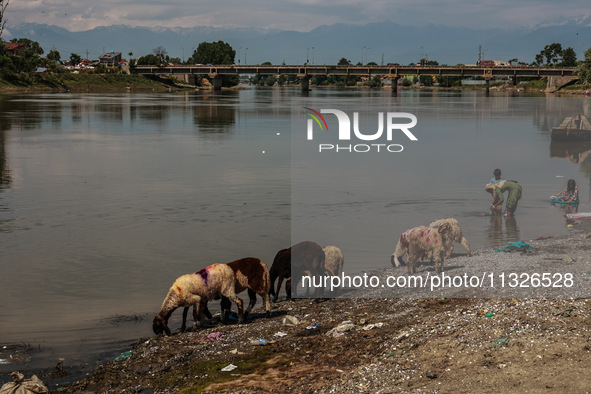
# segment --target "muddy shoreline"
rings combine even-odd
[[[284,300],[274,304],[272,318],[264,318],[261,307],[257,306],[245,325],[213,323],[181,334],[176,326],[171,337],[153,336],[139,339],[125,351],[91,371],[59,367],[37,373],[53,392],[83,392],[118,393],[128,392],[159,393],[214,391],[234,393],[279,392],[439,392],[535,392],[548,389],[561,392],[584,392],[589,388],[588,366],[591,361],[591,301],[585,297],[534,298],[530,297],[466,298],[429,297],[385,298],[376,293],[369,298],[306,299]],[[546,264],[550,259],[557,264],[587,267],[591,258],[591,223],[578,221],[569,235],[526,241],[533,245],[532,253],[522,255],[531,263]],[[470,265],[486,264],[500,258],[508,261],[519,256],[486,250],[476,250],[470,261]],[[452,267],[467,257],[459,244],[446,265]],[[386,268],[378,274],[405,273],[407,268]],[[147,318],[141,322],[149,333],[151,320]],[[419,272],[429,272],[434,268],[426,263]],[[252,345],[260,339],[269,341],[263,346]]]

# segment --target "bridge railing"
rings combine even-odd
[[[216,76],[221,75],[253,74],[268,75],[296,75],[302,77],[318,75],[328,76],[333,75],[343,75],[366,76],[382,75],[391,76],[418,75],[456,76],[467,77],[498,77],[509,76],[532,77],[561,76],[572,76],[575,68],[569,67],[555,67],[505,66],[492,67],[472,66],[370,66],[309,65],[181,65],[177,66],[135,66],[132,72],[140,74],[192,74]]]

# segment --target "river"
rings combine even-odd
[[[27,359],[29,368],[53,367],[61,357],[66,365],[84,364],[88,367],[125,349],[131,341],[151,335],[151,322],[174,278],[212,264],[254,255],[270,265],[277,251],[305,238],[323,244],[335,244],[344,251],[346,270],[352,273],[388,267],[398,234],[408,228],[450,215],[458,219],[473,249],[569,232],[563,210],[548,203],[548,196],[563,190],[569,177],[577,180],[581,201],[579,211],[590,211],[591,145],[551,144],[550,129],[575,113],[590,114],[588,98],[501,96],[484,97],[483,92],[442,92],[406,90],[393,97],[389,91],[317,89],[304,95],[296,88],[259,88],[224,92],[184,92],[153,94],[46,94],[0,95],[0,373],[14,370],[19,361],[9,360],[10,352]],[[358,161],[363,153],[336,153],[326,162],[315,162],[293,141],[295,124],[303,115],[302,107],[359,110],[363,124],[375,130],[375,114],[392,111],[416,114],[417,124],[412,130],[419,139],[412,144],[405,138],[403,152],[373,154],[372,167]],[[506,179],[517,179],[524,189],[515,220],[488,217],[489,196],[483,189],[498,166]]]

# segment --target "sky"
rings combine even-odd
[[[420,26],[431,24],[459,27],[480,28],[499,28],[506,29],[560,22],[567,18],[574,18],[591,15],[591,2],[587,0],[445,0],[276,0],[220,0],[214,1],[184,0],[10,0],[5,16],[6,28],[29,22],[60,26],[71,31],[90,30],[99,26],[119,25],[157,27],[190,27],[201,26],[224,27],[254,27],[273,30],[292,30],[304,32],[310,31],[319,26],[339,23],[356,24],[390,21],[403,25]]]

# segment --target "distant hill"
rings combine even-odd
[[[3,39],[25,37],[39,42],[47,54],[52,48],[57,49],[63,58],[68,58],[72,52],[95,60],[104,52],[114,51],[122,53],[125,59],[131,51],[134,58],[151,52],[155,47],[163,46],[171,57],[189,58],[200,42],[222,40],[231,44],[237,53],[236,63],[258,64],[267,61],[277,64],[302,64],[307,61],[317,64],[335,64],[344,57],[355,63],[373,61],[379,64],[393,62],[404,64],[415,62],[425,55],[441,64],[474,64],[478,59],[479,44],[483,47],[484,59],[495,60],[507,60],[516,58],[529,64],[545,45],[555,42],[561,43],[564,48],[573,47],[579,59],[583,58],[584,51],[591,47],[591,27],[589,18],[580,18],[576,20],[562,20],[534,27],[517,27],[512,30],[490,29],[482,30],[429,25],[424,27],[404,26],[390,22],[374,23],[360,26],[343,24],[321,26],[309,32],[281,31],[269,31],[252,28],[241,28],[227,29],[208,27],[180,28],[109,26],[81,32],[71,32],[61,27],[38,24],[25,24],[5,29]]]

